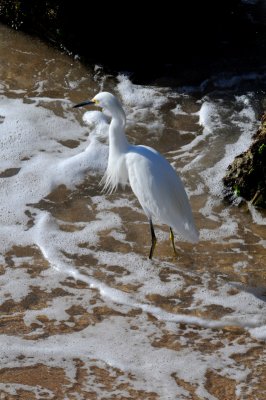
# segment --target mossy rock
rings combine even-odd
[[[232,200],[239,197],[251,202],[256,206],[266,208],[266,113],[264,113],[261,120],[261,124],[258,130],[253,137],[253,141],[249,149],[236,157],[232,164],[228,168],[225,176],[223,179],[224,187],[225,185],[224,195],[226,199]]]

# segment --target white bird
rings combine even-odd
[[[120,183],[123,186],[129,183],[134,193],[138,199],[149,221],[152,241],[149,256],[150,260],[153,256],[157,240],[155,234],[153,224],[154,219],[169,226],[170,230],[170,239],[176,256],[177,254],[174,242],[174,238],[173,229],[179,233],[185,239],[193,243],[198,242],[199,235],[195,225],[189,201],[185,190],[182,181],[168,161],[158,152],[150,147],[142,145],[133,145],[128,142],[125,133],[126,118],[125,113],[119,101],[115,96],[108,92],[100,92],[91,100],[80,103],[74,106],[74,108],[88,105],[96,105],[106,110],[111,114],[112,118],[109,128],[109,152],[108,165],[103,180],[105,189],[111,192],[115,190]]]

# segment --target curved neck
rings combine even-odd
[[[117,157],[122,154],[126,152],[129,145],[124,131],[126,120],[125,114],[122,108],[120,109],[113,110],[111,111],[112,115],[112,118],[111,123],[109,129],[109,156]]]
[[[115,108],[114,106],[109,108],[110,114],[111,112],[112,119],[118,120],[123,124],[121,125],[125,126],[126,120],[126,116],[124,111],[121,105],[120,104],[116,104]]]

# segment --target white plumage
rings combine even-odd
[[[152,238],[152,244],[149,257],[152,258],[154,249],[156,244],[156,237],[154,232],[153,223],[154,219],[170,227],[170,236],[175,253],[176,253],[172,228],[177,232],[185,239],[196,244],[199,236],[195,226],[191,209],[188,198],[181,180],[167,160],[159,153],[155,150],[149,147],[141,145],[136,146],[128,143],[125,133],[126,116],[123,109],[117,98],[110,93],[106,92],[101,92],[95,96],[93,100],[84,102],[76,105],[75,107],[91,104],[98,105],[104,109],[108,110],[112,117],[109,129],[109,152],[108,165],[103,180],[105,189],[111,192],[116,189],[119,184],[124,185],[129,183],[134,193],[138,199],[150,223]]]

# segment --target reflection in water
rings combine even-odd
[[[133,85],[127,77],[104,77],[87,69],[79,63],[33,39],[1,27],[0,146],[1,289],[1,346],[0,393],[9,398],[63,398],[202,399],[264,399],[263,386],[266,372],[263,360],[263,341],[266,337],[265,294],[266,277],[264,263],[266,253],[265,214],[246,207],[241,208],[224,203],[221,196],[221,178],[228,163],[247,146],[256,127],[260,94],[251,80],[211,78],[203,95],[201,88],[174,89]],[[127,134],[130,142],[150,145],[163,153],[181,175],[187,189],[200,233],[200,242],[196,245],[176,241],[180,258],[173,259],[166,226],[156,226],[159,239],[154,261],[149,261],[146,256],[150,245],[149,227],[137,201],[129,189],[107,196],[102,193],[99,182],[107,164],[109,118],[96,110],[73,112],[72,105],[84,98],[90,98],[102,88],[120,96],[127,114]],[[260,86],[266,84],[261,76]]]

